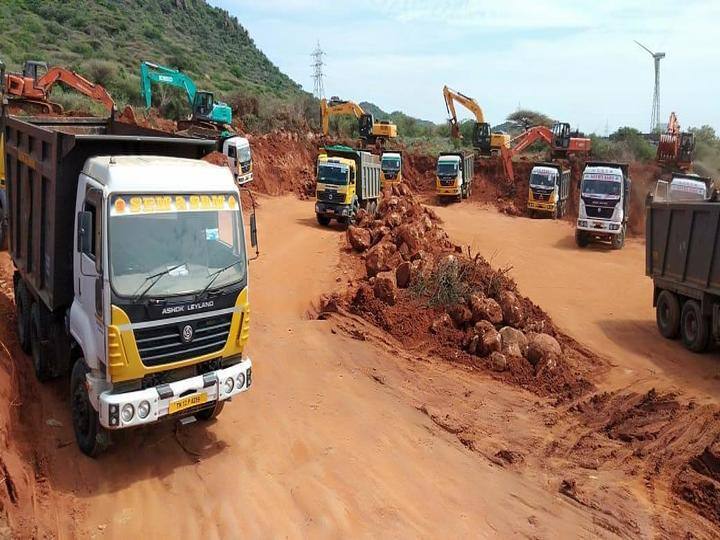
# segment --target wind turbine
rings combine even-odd
[[[654,52],[639,42],[635,40],[636,45],[637,44],[645,50],[653,57],[654,64],[655,81],[651,116],[651,132],[656,129],[659,118],[659,105],[660,83],[660,60],[666,56],[666,53],[662,52]]]

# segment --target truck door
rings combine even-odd
[[[98,187],[94,187],[88,184],[85,193],[85,198],[82,203],[80,211],[89,213],[91,217],[89,221],[89,234],[92,239],[90,243],[88,252],[79,252],[79,276],[78,274],[79,300],[83,312],[90,327],[89,335],[85,334],[86,338],[93,341],[96,356],[101,362],[106,363],[105,352],[105,316],[103,292],[103,221],[104,213],[102,192]],[[92,365],[92,359],[86,358],[89,364]]]

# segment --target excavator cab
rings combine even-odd
[[[198,91],[196,94],[193,106],[193,118],[200,120],[209,120],[213,111],[214,103],[214,96],[211,92],[203,91]]]
[[[680,135],[680,144],[678,154],[678,164],[682,165],[691,164],[694,158],[695,144],[695,138],[694,133],[688,132],[682,132]]]
[[[570,123],[557,122],[552,126],[553,140],[553,151],[561,151],[569,149],[571,135],[570,130]]]
[[[26,61],[23,68],[23,77],[33,79],[36,83],[38,79],[48,71],[48,64],[44,62],[36,61]]]
[[[358,126],[360,139],[367,141],[371,141],[373,138],[373,134],[374,118],[372,114],[366,113],[358,117]]]
[[[477,149],[481,155],[487,156],[491,155],[491,129],[489,123],[480,123],[476,122],[473,129],[473,148]]]

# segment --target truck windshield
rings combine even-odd
[[[400,168],[401,162],[399,158],[383,158],[381,162],[381,166],[384,171],[398,171]]]
[[[619,176],[605,175],[585,175],[583,178],[581,191],[583,195],[598,195],[613,198],[619,198],[621,193],[621,181]],[[600,176],[604,178],[597,178]]]
[[[321,183],[339,185],[346,185],[348,182],[348,168],[346,165],[338,164],[321,164],[318,168],[318,182]]]
[[[116,196],[112,198],[108,224],[110,278],[115,293],[121,296],[136,297],[160,274],[164,274],[147,292],[147,297],[162,297],[195,293],[203,290],[213,277],[212,289],[220,288],[243,281],[246,273],[246,256],[237,196],[232,194],[194,196],[189,195],[167,196]]]
[[[551,188],[555,187],[556,183],[556,177],[557,175],[546,172],[532,172],[530,179],[530,185],[535,187],[546,188]]]
[[[440,161],[437,165],[437,176],[453,176],[457,175],[458,171],[458,162],[446,162]]]
[[[250,161],[251,157],[251,151],[249,146],[247,147],[242,147],[238,148],[237,152],[239,161],[244,163]]]

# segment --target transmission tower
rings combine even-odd
[[[321,99],[325,97],[324,90],[324,75],[323,68],[324,64],[323,57],[326,53],[322,50],[318,41],[315,49],[312,53],[313,63],[310,65],[313,69],[314,89],[313,93],[316,98]]]
[[[654,52],[639,42],[635,41],[638,45],[648,52],[652,56],[654,63],[654,69],[655,79],[652,108],[651,117],[651,126],[650,131],[652,132],[657,128],[659,120],[659,108],[660,86],[660,60],[666,56],[666,53],[662,52]]]

